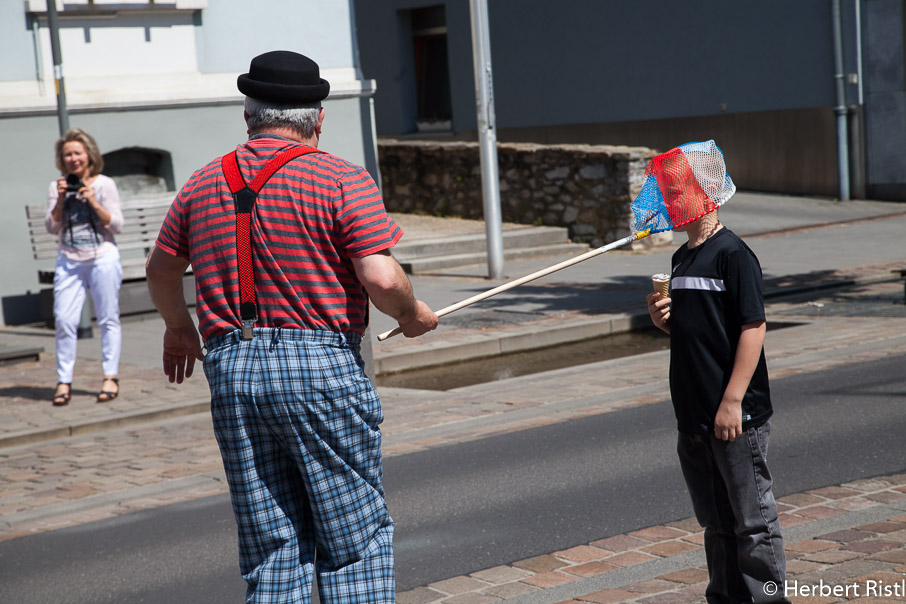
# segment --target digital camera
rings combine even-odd
[[[67,192],[78,192],[84,185],[82,179],[75,175],[70,173],[66,177],[67,188]]]

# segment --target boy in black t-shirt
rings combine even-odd
[[[686,233],[689,241],[673,254],[669,297],[661,298],[657,292],[647,295],[648,310],[655,325],[670,335],[670,388],[679,430],[677,451],[697,520],[705,529],[705,546],[710,578],[705,598],[711,603],[788,602],[784,594],[785,558],[771,476],[766,460],[772,410],[764,351],[765,322],[761,268],[755,255],[734,233],[720,224],[714,203],[701,204],[716,195],[711,185],[724,189],[722,203],[736,190],[725,171],[721,153],[712,142],[713,151],[706,153],[667,153],[651,161],[658,162],[658,185],[674,224],[673,230]],[[717,164],[723,174],[709,181],[699,168],[706,162],[712,175]],[[675,218],[679,214],[691,217],[682,223]]]

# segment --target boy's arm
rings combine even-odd
[[[742,435],[742,420],[741,403],[760,359],[766,331],[766,324],[763,320],[746,324],[742,326],[731,376],[715,418],[715,436],[720,439],[732,442],[738,437]]]

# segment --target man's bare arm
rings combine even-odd
[[[436,314],[423,302],[415,298],[408,278],[402,268],[386,249],[374,254],[359,258],[352,259],[354,269],[359,280],[363,285],[375,306],[382,312],[395,319],[406,337],[416,337],[436,328],[438,321]]]
[[[189,264],[187,260],[171,255],[155,246],[146,261],[146,274],[148,287],[152,301],[165,321],[163,368],[170,381],[179,383],[193,374],[195,361],[202,359],[200,339],[184,297],[183,284],[183,277]]]

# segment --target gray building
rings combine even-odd
[[[629,0],[488,0],[498,140],[512,142],[627,144],[666,150],[684,142],[714,138],[726,153],[730,170],[738,185],[746,189],[838,197],[837,107],[845,107],[852,197],[906,201],[906,85],[903,0],[840,0],[844,93],[842,105],[837,96],[832,0],[764,0],[760,2]],[[363,74],[379,83],[375,101],[378,136],[425,137],[443,140],[476,138],[475,102],[468,0],[354,0],[358,30]]]
[[[321,148],[367,167],[377,177],[372,105],[374,81],[361,78],[352,1],[269,0],[57,0],[64,81],[71,126],[85,129],[97,140],[106,161],[105,172],[118,178],[122,196],[177,190],[198,167],[230,150],[246,137],[242,114],[242,98],[236,87],[236,76],[247,71],[251,57],[276,48],[301,52],[317,61],[331,87]],[[48,184],[57,177],[52,146],[59,135],[54,74],[45,0],[4,0],[0,5],[0,134],[1,209],[5,218],[0,224],[5,260],[0,266],[0,292],[4,325],[37,320],[39,284],[36,271],[48,265],[32,259],[24,206],[46,203]]]

